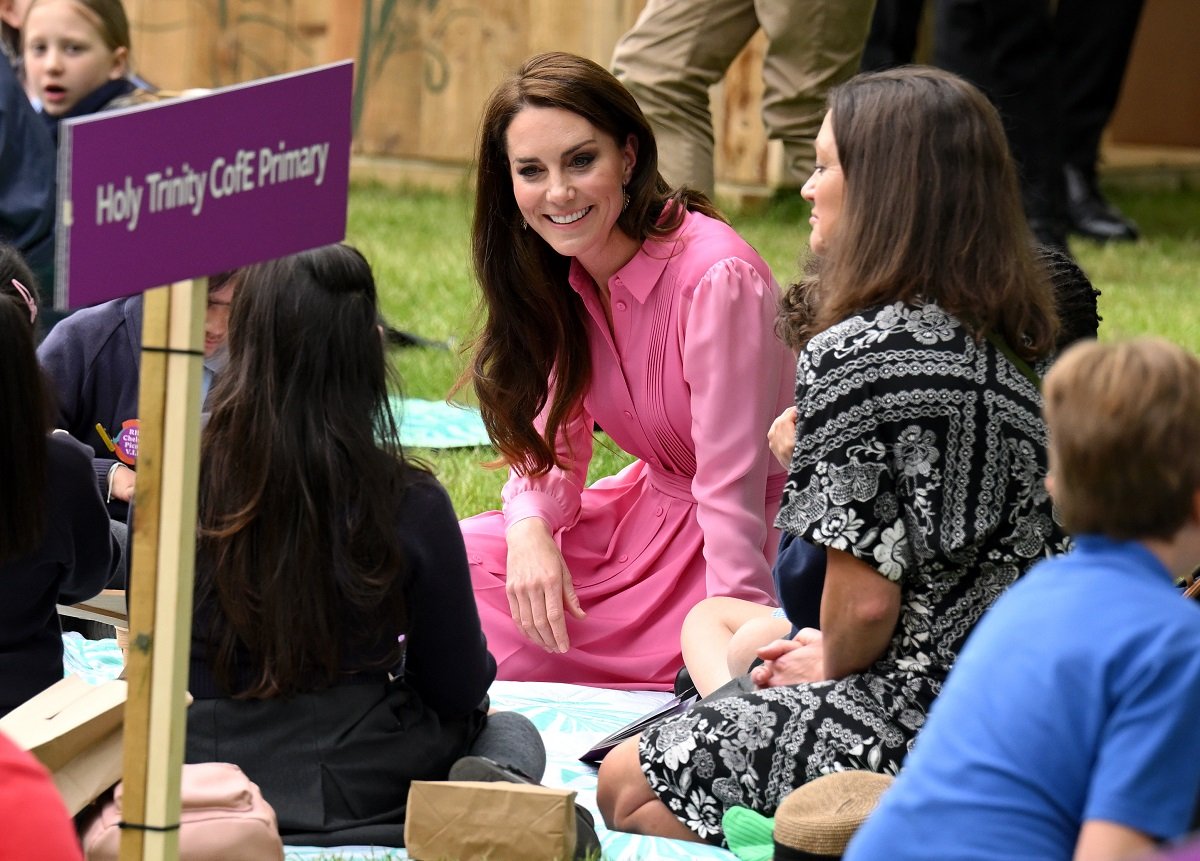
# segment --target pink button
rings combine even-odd
[[[618,558],[618,562],[624,563],[628,561],[628,555],[626,554],[621,554]]]

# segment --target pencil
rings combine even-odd
[[[103,442],[110,452],[115,452],[115,445],[105,430],[101,423],[97,423],[95,427]]]

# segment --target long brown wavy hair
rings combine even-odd
[[[215,677],[231,692],[247,698],[272,698],[330,686],[341,671],[344,651],[377,653],[380,642],[395,644],[379,665],[392,666],[400,659],[397,635],[407,629],[408,609],[404,595],[408,573],[397,532],[396,505],[409,474],[389,407],[384,345],[377,327],[376,288],[368,262],[353,248],[336,244],[250,267],[239,274],[231,311],[228,339],[229,363],[213,387],[211,416],[202,436],[196,605],[209,601]],[[249,658],[249,667],[238,664],[239,653]]]
[[[1026,359],[1044,356],[1053,351],[1058,325],[1049,279],[1035,261],[1031,236],[1023,213],[1016,172],[998,114],[979,90],[951,73],[927,67],[905,67],[857,76],[832,90],[827,101],[844,183],[844,200],[835,241],[825,255],[810,262],[805,277],[786,293],[781,319],[781,333],[792,346],[802,345],[814,334],[854,314],[881,303],[932,301],[962,320],[979,339],[995,331]]]
[[[626,190],[630,202],[617,221],[619,229],[640,242],[670,233],[680,225],[686,211],[693,210],[724,220],[704,194],[688,188],[672,191],[658,172],[657,146],[649,125],[635,99],[613,75],[594,62],[565,52],[535,55],[493,92],[483,112],[479,145],[472,243],[475,272],[482,290],[483,327],[474,342],[474,358],[458,385],[472,381],[488,433],[506,462],[524,474],[539,475],[560,464],[553,445],[561,427],[579,407],[590,378],[591,366],[583,305],[568,283],[570,259],[556,253],[535,231],[522,229],[507,152],[506,133],[513,118],[525,107],[557,108],[577,114],[622,145],[632,134],[636,140],[636,162]],[[547,406],[544,433],[539,434],[533,421]]]

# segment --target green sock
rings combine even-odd
[[[771,861],[774,854],[773,832],[774,820],[747,808],[733,807],[725,812],[722,823],[729,849],[743,861]]]

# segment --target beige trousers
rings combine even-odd
[[[799,186],[808,178],[813,166],[812,145],[823,118],[825,97],[829,88],[856,73],[870,24],[875,0],[649,0],[635,24],[616,46],[612,63],[614,73],[632,91],[656,132],[661,172],[671,185],[687,185],[712,194],[714,183],[712,118],[709,109],[709,88],[720,81],[730,64],[760,26],[770,42],[763,63],[763,120],[769,137],[783,141],[787,184]]]

